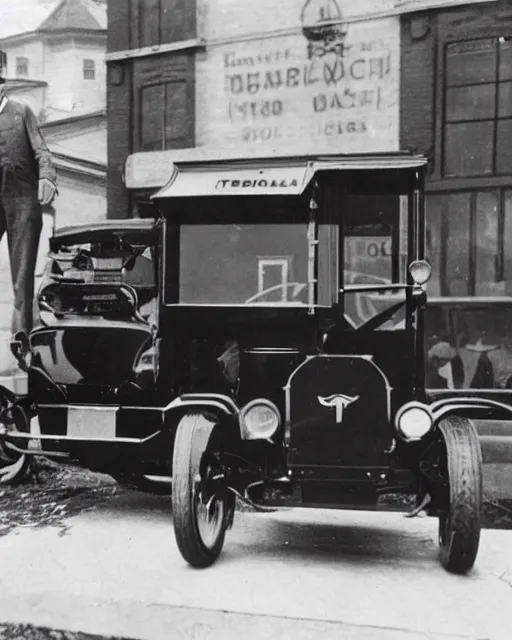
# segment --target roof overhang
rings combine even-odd
[[[173,165],[171,175],[166,185],[151,197],[156,199],[209,196],[233,196],[286,195],[297,196],[303,194],[315,175],[324,171],[397,170],[418,169],[426,164],[426,159],[422,156],[386,154],[371,156],[339,156],[296,159],[263,159],[240,162],[230,162],[224,161]]]
[[[336,154],[302,155],[277,152],[271,155],[264,155],[236,150],[223,150],[196,148],[147,152],[138,152],[130,155],[125,164],[123,177],[127,189],[149,191],[160,189],[156,197],[178,197],[178,190],[183,188],[184,175],[190,176],[190,185],[195,184],[202,187],[206,185],[205,177],[206,173],[217,174],[219,180],[251,181],[252,185],[258,177],[258,171],[263,170],[269,178],[278,180],[279,174],[273,171],[285,169],[286,176],[297,181],[297,185],[280,186],[280,182],[276,185],[264,187],[256,185],[259,189],[269,188],[264,193],[279,195],[279,189],[286,194],[299,193],[308,185],[304,181],[311,178],[316,171],[327,169],[396,169],[418,167],[426,165],[426,159],[422,156],[400,153],[355,154],[347,155]],[[216,190],[213,195],[252,193],[249,186],[233,186],[231,182]],[[207,195],[188,190],[184,195]],[[163,189],[168,190],[174,184],[173,191],[163,196]]]

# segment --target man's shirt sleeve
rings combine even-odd
[[[39,179],[46,178],[56,185],[57,180],[56,172],[52,161],[51,154],[45,142],[40,130],[35,116],[31,108],[25,105],[24,114],[24,118],[26,130],[39,167]]]

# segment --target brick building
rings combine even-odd
[[[109,149],[109,216],[122,217],[147,211],[149,190],[126,190],[122,179],[127,157],[134,152],[132,167],[153,178],[152,188],[164,182],[176,149],[188,147],[244,153],[315,152],[369,152],[411,148],[429,156],[432,168],[427,183],[430,255],[436,269],[430,294],[447,296],[512,295],[512,5],[505,0],[471,2],[456,0],[296,0],[261,0],[249,9],[238,0],[110,0],[109,5],[108,77]]]
[[[512,6],[510,2],[485,2],[403,16],[401,33],[402,51],[401,86],[401,146],[414,148],[430,157],[431,171],[427,186],[430,251],[436,277],[431,286],[431,294],[448,296],[508,296],[512,294]]]
[[[262,0],[248,8],[237,0],[130,0],[113,0],[108,4],[109,18],[107,101],[109,124],[109,216],[122,217],[143,209],[144,193],[126,193],[121,175],[128,154],[162,151],[188,147],[235,150],[239,153],[301,151],[382,151],[399,148],[400,14],[394,8],[395,0],[360,0],[357,4],[346,0]],[[147,156],[154,170],[161,164],[160,155]]]

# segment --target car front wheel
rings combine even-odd
[[[227,492],[225,478],[220,458],[215,446],[215,430],[216,424],[200,414],[190,414],[183,417],[178,426],[175,439],[173,455],[172,500],[174,529],[178,547],[184,559],[191,565],[198,568],[206,567],[215,562],[222,550],[227,526],[229,521]]]
[[[442,420],[439,425],[446,449],[446,460],[447,482],[445,499],[439,517],[439,539],[441,565],[450,572],[457,574],[466,574],[473,567],[478,551],[481,526],[482,480],[482,458],[480,444],[476,430],[469,419],[458,416],[451,416]]]

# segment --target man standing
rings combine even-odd
[[[38,248],[42,225],[42,207],[51,203],[56,193],[56,173],[52,163],[51,156],[39,129],[36,118],[30,107],[6,96],[4,73],[6,65],[6,54],[0,51],[0,240],[7,233],[14,297],[14,307],[11,326],[13,335],[19,331],[29,332],[32,328],[33,318],[34,280]]]

